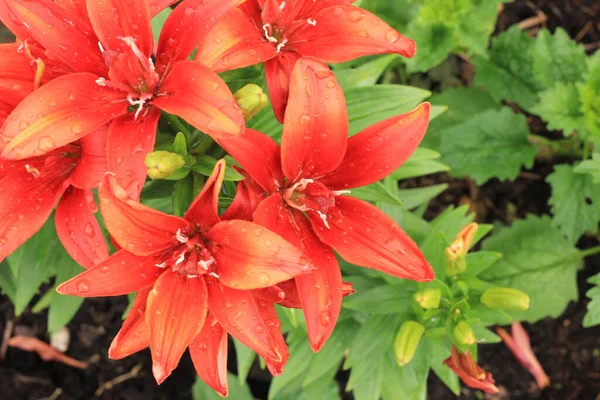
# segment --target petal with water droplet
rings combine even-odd
[[[219,160],[216,165],[212,173],[206,182],[202,190],[190,206],[184,217],[188,221],[201,231],[207,231],[221,221],[218,214],[218,210],[219,194],[221,190],[226,165],[225,160]]]
[[[149,335],[145,319],[145,314],[147,299],[152,287],[148,287],[139,291],[136,295],[134,302],[127,317],[123,323],[121,328],[113,340],[107,353],[111,359],[116,360],[124,358],[148,347],[149,345]]]
[[[97,187],[108,170],[106,154],[108,131],[108,126],[105,125],[95,131],[79,140],[79,144],[81,148],[81,155],[70,179],[72,185],[80,189],[92,189]]]

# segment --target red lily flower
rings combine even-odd
[[[107,166],[105,152],[107,129],[103,128],[76,142],[56,149],[44,155],[21,160],[0,160],[0,185],[2,192],[0,199],[0,260],[5,258],[37,232],[44,224],[58,203],[55,216],[56,228],[60,240],[71,256],[85,268],[90,268],[109,257],[108,248],[93,212],[96,208],[95,202],[90,190],[96,186],[106,171]]]
[[[348,139],[348,120],[343,93],[330,69],[325,64],[305,57],[298,62],[291,77],[289,106],[286,115],[281,149],[268,135],[248,129],[243,137],[220,141],[221,145],[233,156],[269,196],[259,204],[253,216],[255,222],[279,234],[310,257],[318,270],[295,279],[306,317],[310,342],[315,351],[319,350],[332,331],[340,311],[342,295],[341,273],[331,246],[345,259],[354,264],[376,269],[398,277],[424,281],[434,279],[433,271],[416,245],[396,224],[393,220],[371,204],[341,194],[352,188],[374,183],[398,168],[415,150],[425,133],[428,125],[430,107],[427,102],[411,112],[381,122]]]
[[[201,45],[196,58],[217,72],[230,70],[264,62],[267,81],[275,114],[279,121],[283,121],[288,96],[290,75],[297,60],[303,56],[309,56],[330,63],[345,62],[365,55],[395,53],[408,57],[414,56],[417,47],[413,41],[404,37],[375,15],[365,10],[351,5],[354,0],[249,0],[237,9],[231,10],[215,27]]]
[[[205,322],[208,311],[224,329],[263,356],[274,372],[280,370],[287,357],[287,349],[274,321],[275,311],[272,305],[255,301],[250,290],[268,287],[313,270],[310,259],[278,235],[252,222],[238,220],[222,221],[217,213],[218,197],[223,178],[225,163],[220,161],[202,191],[190,207],[184,218],[167,215],[133,201],[111,175],[107,176],[100,188],[101,209],[107,228],[115,240],[122,248],[106,261],[63,284],[57,289],[60,293],[87,297],[120,295],[138,291],[138,305],[126,322],[112,347],[111,356],[120,357],[149,345],[152,353],[154,375],[158,383],[162,383],[176,366],[185,349],[196,340],[202,343],[205,337],[213,338],[221,332],[212,321],[207,326]],[[221,346],[214,345],[210,354],[192,351],[192,357],[213,357],[222,363]],[[148,331],[146,340],[143,331],[134,327],[143,314]],[[195,363],[201,365],[206,360],[202,358]]]
[[[461,354],[453,344],[451,356],[442,363],[446,365],[452,369],[461,379],[467,386],[477,389],[479,389],[487,393],[496,393],[500,390],[494,385],[494,380],[491,373],[485,371],[475,363],[470,352]]]
[[[129,2],[88,0],[85,5],[87,19],[81,15],[82,2],[74,2],[78,7],[66,9],[49,0],[3,0],[8,10],[0,16],[22,21],[27,33],[45,48],[48,53],[76,71],[52,80],[21,101],[0,130],[2,158],[21,159],[41,155],[81,138],[110,122],[108,138],[108,167],[136,200],[142,188],[146,173],[144,156],[153,149],[160,110],[180,116],[197,128],[217,138],[240,135],[244,129],[243,115],[226,85],[216,74],[198,62],[184,60],[203,36],[225,12],[239,4],[243,0],[186,0],[174,11],[166,22],[158,46],[157,66],[152,59],[153,41],[148,0],[137,0]]]

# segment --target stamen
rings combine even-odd
[[[349,190],[340,190],[338,191],[333,191],[335,195],[338,195],[349,194],[352,192]]]
[[[155,266],[162,269],[166,268],[167,264],[167,261],[164,261],[166,262],[162,262],[161,264],[155,264]]]
[[[314,183],[314,180],[310,179],[301,179],[300,181],[295,184],[291,187],[291,192],[296,191],[296,189],[303,190],[305,190],[309,183]]]
[[[272,27],[270,23],[269,25],[268,23],[263,25],[263,29],[267,40],[272,43],[277,43],[278,41],[275,37],[271,36],[271,31]]]
[[[180,265],[185,259],[186,252],[184,250],[180,255],[178,259],[176,260],[175,265],[176,266]]]
[[[102,77],[101,77],[95,81],[99,86],[104,86],[102,87],[106,86],[106,79]]]
[[[103,53],[105,52],[105,48],[104,50],[103,46],[99,40],[98,45],[99,48],[102,54]]]
[[[185,243],[189,240],[187,236],[183,235],[182,236],[181,229],[178,229],[177,233],[176,231],[176,236],[177,240],[181,243]]]
[[[319,216],[322,220],[327,229],[330,229],[330,226],[327,219],[327,215],[326,214],[319,211],[315,211],[317,212]]]
[[[207,271],[211,265],[215,263],[215,260],[212,258],[208,259],[210,260],[199,260],[197,264],[200,267]]]
[[[33,175],[33,176],[36,180],[40,175],[40,174],[39,170],[32,166],[28,164],[26,164],[25,167],[27,172]]]
[[[209,276],[215,277],[213,278],[219,279],[220,277],[219,275],[213,272],[211,272],[210,271]]]
[[[283,1],[279,7],[280,12],[282,12],[284,9],[286,5],[286,1]]]
[[[315,20],[311,18],[310,17],[307,21],[308,24],[314,26],[316,26],[316,22],[317,24],[316,20]]]
[[[276,49],[276,53],[280,53],[282,48],[285,46],[288,41],[287,40],[283,40],[282,42],[278,44]]]

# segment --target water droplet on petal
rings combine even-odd
[[[386,30],[385,36],[386,40],[390,43],[393,43],[397,42],[400,38],[400,33],[395,30],[391,29],[387,31]]]
[[[254,232],[255,236],[258,237],[262,236],[263,232],[264,234],[264,229],[261,228],[257,228]]]
[[[53,139],[49,137],[44,137],[42,138],[41,138],[38,144],[38,148],[42,151],[46,152],[50,151],[55,148],[55,143]]]
[[[260,285],[267,285],[270,281],[271,280],[269,275],[266,273],[260,273],[258,277]]]
[[[310,120],[311,119],[309,115],[305,113],[299,117],[299,123],[302,125],[306,125]]]
[[[264,333],[264,329],[261,325],[257,325],[256,327],[256,331],[258,334],[262,334]]]
[[[331,320],[331,314],[330,312],[326,310],[327,311],[322,311],[320,314],[320,321],[323,326],[326,326],[330,324]]]
[[[90,286],[91,288],[90,282],[87,280],[81,280],[81,281],[77,283],[77,290],[81,293],[88,293],[90,290]]]
[[[363,10],[359,8],[355,8],[355,9],[351,11],[348,15],[350,22],[355,23],[359,22],[364,18],[366,14]]]
[[[77,125],[77,124],[72,126],[72,131],[73,135],[77,136],[81,134],[83,131],[83,127],[81,125]]]
[[[91,223],[87,223],[84,229],[84,233],[89,237],[92,238],[96,235],[95,234],[92,224],[91,226]]]

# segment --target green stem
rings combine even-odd
[[[188,144],[191,139],[191,133],[187,128],[180,120],[177,116],[163,112],[162,114],[173,129],[174,134],[175,133],[182,132],[185,136],[188,142]]]
[[[587,249],[578,253],[579,257],[582,258],[582,259],[593,255],[600,254],[600,246],[596,246],[589,249]]]
[[[197,146],[192,149],[192,153],[196,155],[206,155],[215,143],[214,139],[208,135],[204,134],[201,139],[200,143]]]
[[[556,156],[560,156],[581,157],[583,153],[580,142],[577,138],[573,138],[558,140],[551,140],[540,135],[530,134],[527,140],[538,148],[538,155],[536,156],[538,159],[549,160]]]

